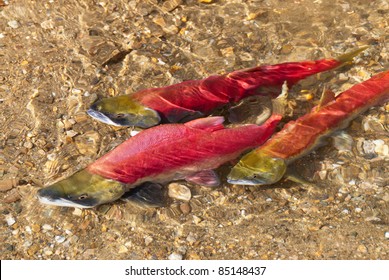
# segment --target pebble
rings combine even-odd
[[[23,247],[28,248],[32,245],[32,241],[28,240],[27,240],[23,243]]]
[[[190,232],[187,237],[186,240],[188,242],[191,244],[192,244],[197,241],[196,237],[195,236],[192,232]]]
[[[356,209],[355,207],[355,212],[359,213],[362,212],[362,209],[358,207]]]
[[[14,246],[12,244],[6,243],[5,246],[6,250],[11,251],[15,250],[14,249]]]
[[[11,189],[4,197],[3,202],[8,203],[12,203],[17,201],[22,198],[21,197],[21,196],[18,190],[19,189]],[[21,210],[22,209],[20,209],[19,214]],[[16,211],[16,208],[15,209]]]
[[[374,143],[375,147],[374,151],[379,155],[383,156],[387,156],[389,153],[389,149],[388,145],[386,145],[384,141],[380,139],[376,140],[371,141]]]
[[[73,215],[77,216],[81,216],[82,214],[82,209],[78,208],[75,208],[73,212]]]
[[[68,130],[70,131],[66,131],[66,136],[72,138],[78,134],[79,133],[73,130]]]
[[[47,256],[51,256],[53,253],[52,249],[47,247],[46,246],[43,250],[43,253]]]
[[[9,26],[12,28],[16,29],[17,28],[20,26],[18,22],[19,21],[13,20],[9,21],[8,21],[7,25],[8,23],[8,27]]]
[[[386,231],[384,235],[386,239],[389,239],[389,231],[388,231],[387,232]]]
[[[367,253],[367,251],[368,251],[366,246],[364,245],[359,245],[357,249],[358,252],[363,253]]]
[[[151,245],[151,243],[153,240],[153,238],[149,236],[145,237],[145,244],[147,247],[150,243]]]
[[[375,146],[374,141],[369,140],[365,140],[367,141],[364,141],[362,146],[363,148],[364,153],[370,158],[375,158],[377,155],[375,151]]]
[[[183,258],[183,256],[181,254],[177,253],[173,253],[169,255],[168,258],[170,260],[182,260]]]
[[[42,229],[43,229],[47,231],[51,230],[54,228],[52,226],[48,224],[44,224],[42,227]]]
[[[339,76],[339,80],[342,81],[347,81],[348,79],[348,78],[344,73],[340,73]]]
[[[26,226],[25,229],[26,232],[30,234],[32,233],[32,230],[30,226]]]
[[[182,213],[186,215],[190,213],[191,212],[191,208],[189,203],[185,202],[185,203],[180,204],[180,209],[182,212]]]
[[[198,224],[203,220],[197,216],[193,215],[193,222],[196,224]]]
[[[82,93],[82,90],[80,89],[74,88],[71,90],[72,94],[76,94],[77,95]]]
[[[128,252],[128,248],[126,246],[122,245],[120,245],[119,249],[118,253],[119,251],[119,254],[126,253]]]
[[[34,245],[31,245],[27,251],[28,255],[31,256],[35,254],[37,251],[38,253],[39,247],[37,244],[32,244]]]
[[[338,132],[335,136],[333,136],[334,143],[334,147],[340,152],[344,152],[351,151],[353,146],[353,139],[350,135],[343,131],[340,131],[342,132]]]
[[[136,130],[132,130],[130,133],[131,137],[135,136],[136,135],[140,132],[142,131]]]
[[[62,243],[67,239],[63,236],[55,236],[55,241],[60,244],[61,243]]]
[[[4,179],[0,181],[0,192],[4,192],[10,190],[17,185],[17,181],[16,178],[10,178],[8,179]]]
[[[168,187],[168,193],[169,197],[176,199],[185,201],[189,201],[191,198],[191,192],[189,188],[184,185],[176,183],[171,183]]]
[[[31,149],[33,146],[32,142],[28,141],[26,142],[24,142],[23,146],[28,149]]]
[[[194,252],[191,252],[187,254],[187,258],[190,260],[199,260],[201,259],[199,255],[198,254]]]
[[[5,220],[6,220],[8,226],[11,226],[16,223],[16,221],[11,214],[9,214],[5,216]]]
[[[40,225],[36,224],[33,224],[31,227],[32,231],[36,233],[40,232]]]

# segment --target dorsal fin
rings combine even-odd
[[[272,100],[272,112],[279,115],[283,116],[287,115],[288,99],[288,90],[287,82],[285,81],[282,86],[282,91],[278,97]]]
[[[223,124],[224,120],[224,117],[220,116],[216,116],[212,117],[202,118],[187,122],[185,125],[192,128],[200,129],[210,131],[214,131],[219,130],[224,128]]]
[[[335,100],[335,94],[332,90],[326,89],[324,89],[321,97],[319,103],[318,107],[317,105],[317,110],[318,110],[326,105],[331,102]]]

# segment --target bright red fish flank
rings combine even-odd
[[[236,158],[243,152],[263,144],[273,133],[275,128],[282,116],[273,115],[262,126],[252,125],[244,125],[226,129],[223,125],[224,117],[212,117],[195,120],[184,124],[166,124],[145,130],[124,142],[110,152],[91,164],[86,168],[61,181],[40,190],[38,196],[41,202],[54,205],[78,207],[91,207],[118,199],[128,190],[145,182],[162,183],[182,179],[195,183],[205,185],[216,185],[220,182],[213,170],[222,164]]]

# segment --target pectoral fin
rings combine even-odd
[[[189,176],[188,175],[185,179],[186,181],[191,182],[195,184],[207,186],[217,186],[220,184],[220,180],[218,176],[215,171],[211,170],[205,170]]]
[[[219,130],[224,128],[223,124],[224,120],[224,117],[218,116],[213,116],[215,117],[210,117],[198,119],[185,123],[186,126],[193,128],[200,129],[208,131],[214,131]]]
[[[183,123],[199,118],[204,117],[204,115],[202,112],[198,111],[191,110],[180,107],[177,106],[164,116],[169,123]]]
[[[152,208],[153,207],[162,207],[167,205],[168,201],[167,190],[161,185],[154,183],[147,182],[125,193],[121,198],[123,201],[130,202],[142,207]]]

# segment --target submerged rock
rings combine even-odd
[[[168,193],[169,197],[176,199],[185,201],[189,201],[191,198],[191,192],[189,188],[184,185],[177,183],[171,183],[168,187]]]

